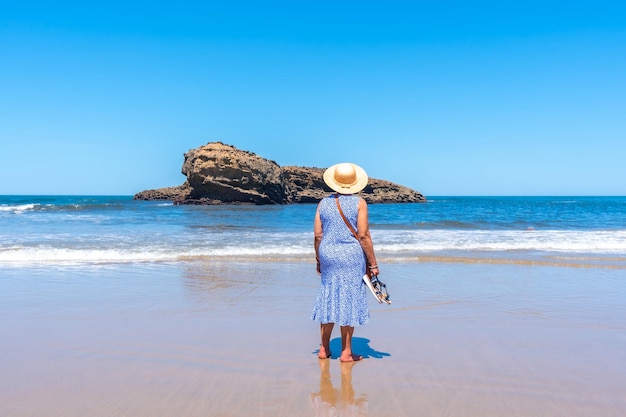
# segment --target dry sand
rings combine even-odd
[[[394,303],[390,306],[376,304],[370,296],[371,323],[355,330],[354,351],[367,357],[362,362],[346,366],[335,359],[317,360],[318,325],[309,319],[318,280],[311,263],[279,263],[190,262],[175,264],[80,266],[61,268],[6,268],[0,281],[0,416],[134,416],[272,416],[479,416],[626,416],[626,274],[623,269],[578,268],[531,265],[426,262],[381,264],[381,279],[387,283]],[[340,342],[336,332],[330,349],[339,354]]]

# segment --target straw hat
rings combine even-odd
[[[351,194],[356,193],[365,188],[368,182],[368,177],[364,169],[357,165],[352,163],[340,163],[330,167],[324,172],[323,177],[326,184],[335,191],[341,194]]]

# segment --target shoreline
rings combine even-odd
[[[434,263],[447,264],[451,263],[535,266],[545,266],[573,268],[626,269],[626,256],[619,254],[602,254],[551,252],[531,253],[527,251],[509,252],[493,252],[451,251],[424,253],[390,253],[378,250],[377,255],[381,264],[395,265],[404,264]],[[271,263],[288,264],[309,264],[314,255],[312,251],[307,254],[277,255],[273,256],[263,255],[213,255],[177,256],[172,258],[154,259],[147,256],[130,256],[126,259],[98,259],[90,261],[89,259],[55,259],[34,261],[30,259],[10,260],[0,260],[0,266],[10,268],[32,268],[49,267],[54,268],[77,267],[103,267],[119,265],[145,265],[174,265],[235,262],[245,264],[267,264]]]

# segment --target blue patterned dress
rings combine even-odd
[[[343,220],[336,205],[334,194],[323,199],[319,204],[319,209],[323,233],[318,252],[321,271],[321,284],[317,297],[311,319],[324,323],[335,323],[341,326],[359,326],[367,323],[369,319],[369,314],[366,295],[366,287],[362,279],[366,269],[366,259],[359,242],[355,238]],[[358,210],[359,197],[352,195],[340,195],[339,199],[343,213],[356,230]]]

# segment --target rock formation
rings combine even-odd
[[[134,199],[139,200],[162,200],[181,201],[189,198],[192,190],[191,187],[187,181],[179,186],[170,187],[158,188],[160,189],[146,190],[135,194]]]
[[[315,203],[333,191],[325,185],[322,176],[324,169],[318,168],[290,166],[281,167],[275,162],[258,156],[254,153],[238,149],[220,142],[209,142],[208,144],[185,153],[182,171],[188,180],[180,186],[143,191],[135,195],[134,199],[145,200],[171,200],[178,204],[212,204],[235,203],[266,204]],[[359,193],[368,203],[407,202],[426,202],[425,196],[416,191],[387,181],[370,178],[368,186]]]

